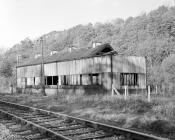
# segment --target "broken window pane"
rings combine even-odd
[[[53,85],[57,85],[58,81],[58,76],[53,76]]]

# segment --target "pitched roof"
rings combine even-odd
[[[97,56],[103,55],[107,53],[116,53],[112,47],[108,44],[104,44],[102,45],[97,46],[94,48],[85,48],[75,49],[70,52],[66,51],[68,52],[62,51],[60,52],[44,58],[44,63],[58,62],[65,61],[69,61],[69,60],[85,58]],[[25,66],[40,64],[41,64],[42,59],[40,56],[39,58],[30,60],[29,62],[22,63],[18,65],[18,67]]]

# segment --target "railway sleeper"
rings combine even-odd
[[[35,116],[34,118],[34,115],[31,119],[31,117],[29,118],[25,118],[21,117],[24,119],[28,120],[33,121],[46,120],[50,118],[49,116],[45,117],[47,116],[43,117],[41,117]]]
[[[93,139],[91,140],[98,139],[105,138],[113,136],[113,134],[100,134],[102,135],[98,134],[100,135],[94,135],[96,136],[92,135],[88,136],[88,134],[86,135],[81,136],[81,135],[77,137],[73,138],[73,139],[77,140],[77,139],[82,140],[86,140]]]
[[[49,118],[51,119],[38,120],[33,120],[35,121],[32,120],[33,123],[40,123],[49,122],[56,121],[58,119],[56,118]]]
[[[57,132],[70,130],[74,130],[82,128],[88,128],[84,126],[76,126],[78,127],[73,127],[69,128],[71,127],[65,128],[59,128],[53,129],[53,131],[57,131]],[[52,130],[52,129],[51,128],[51,130]]]

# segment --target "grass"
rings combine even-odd
[[[0,125],[0,140],[16,140],[17,139],[16,135],[12,134],[9,129],[7,129],[5,125],[1,124]]]
[[[55,96],[45,97],[38,95],[30,95],[24,94],[22,95],[4,95],[3,98],[7,100],[23,104],[41,108],[63,113],[88,119],[93,120],[97,120],[97,121],[122,127],[136,130],[155,134],[171,138],[171,139],[175,139],[175,97],[152,97],[151,102],[147,102],[145,95],[131,95],[126,101],[122,96],[98,95],[93,95],[89,96],[81,95],[73,95]]]

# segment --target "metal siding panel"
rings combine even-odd
[[[31,68],[32,67],[28,66],[26,68],[26,77],[31,77]]]
[[[62,68],[63,70],[62,63],[63,62],[57,62],[57,65],[58,69],[57,67],[58,73],[58,75],[63,75],[63,71]]]
[[[35,85],[40,85],[41,79],[40,77],[35,77]]]
[[[71,66],[70,68],[71,61],[68,61],[67,64],[67,75],[70,75],[71,71]]]
[[[37,72],[36,70],[37,74],[36,72],[36,77],[40,77],[41,75],[41,65],[37,65]]]
[[[23,76],[26,77],[36,77],[40,76],[41,68],[40,70],[40,65],[33,65],[35,66],[30,66],[24,67],[23,72]]]
[[[94,65],[93,62],[93,58],[89,58],[89,69],[90,73],[93,73],[93,69]]]
[[[83,74],[83,59],[79,60],[80,62],[80,73]]]
[[[72,61],[68,61],[68,75],[72,75],[72,66],[71,68],[72,64]]]
[[[85,74],[86,74],[85,61],[86,60],[82,59],[82,73]]]
[[[144,74],[138,74],[139,86],[140,89],[146,89],[146,75]]]
[[[112,56],[113,58],[112,57],[113,63],[113,72],[122,72],[123,70],[123,62],[121,57],[116,56]]]
[[[120,89],[120,73],[113,73],[113,78],[114,76],[113,81],[114,86],[116,89]]]
[[[74,74],[78,74],[79,72],[78,61],[76,60],[74,60],[74,71],[75,69]]]
[[[102,57],[97,57],[98,67],[98,73],[104,72],[102,71],[102,67],[101,63]]]
[[[106,62],[107,64],[106,59],[106,57],[104,56],[102,56],[101,65],[103,73],[104,72],[108,71],[105,69],[107,69]]]
[[[67,74],[66,73],[65,68],[66,70],[66,67],[65,62],[62,62],[61,65],[61,70],[63,75]]]
[[[62,62],[57,63],[59,64],[59,68],[58,66],[59,71],[59,75],[63,75],[62,66]]]
[[[88,73],[92,73],[92,62],[91,58],[89,58],[85,60],[85,66],[87,75]]]
[[[80,60],[74,60],[76,61],[75,66],[75,74],[80,74],[81,73],[81,69]]]
[[[68,69],[68,62],[65,62],[63,63],[64,67],[64,73],[65,71],[64,75],[69,75],[68,72],[69,74]]]
[[[123,66],[122,64],[123,68],[123,72],[127,73],[131,70],[129,70],[130,66],[129,68],[128,58],[127,57],[123,57]]]
[[[56,67],[56,63],[51,63],[47,64],[44,64],[44,70],[45,76],[56,76],[57,74]]]
[[[127,56],[113,56],[113,71],[116,72],[132,73],[145,73],[146,71],[145,59],[143,57]]]
[[[70,72],[69,74],[71,75],[74,74],[74,64],[73,66],[74,61],[70,61],[69,65],[70,69],[69,68]]]
[[[21,78],[18,78],[17,81],[17,87],[22,87],[22,83]]]
[[[131,63],[128,64],[129,68],[129,70],[128,68],[129,72],[136,73],[145,73],[146,71],[145,58],[143,57],[139,57],[131,56],[133,57],[128,57],[128,61]]]
[[[107,55],[109,56],[106,56],[106,71],[104,72],[111,72],[111,56]]]
[[[75,59],[72,63],[72,71],[73,69],[72,74],[76,74],[76,61]]]
[[[64,62],[64,67],[65,75],[69,75],[69,67],[68,64],[69,66],[68,62]]]
[[[23,67],[19,67],[21,68],[17,68],[17,77],[19,78],[24,76],[23,71]]]
[[[141,73],[146,73],[146,61],[145,57],[141,57],[140,60],[141,69]]]
[[[94,68],[94,73],[98,73],[99,71],[98,58],[96,57],[94,57],[94,66],[95,70]]]
[[[94,57],[90,59],[93,59],[91,60],[92,62],[91,61],[92,65],[92,71],[91,69],[92,73],[93,73],[97,72],[95,70],[95,57]]]
[[[92,73],[91,72],[90,68],[91,70],[90,65],[90,59],[88,58],[89,59],[85,59],[85,67],[87,75],[88,73]]]
[[[60,74],[60,63],[57,62],[57,72],[59,76]]]
[[[62,62],[61,65],[61,69],[60,67],[62,75],[65,75],[66,74],[65,69],[65,62]]]
[[[85,59],[82,59],[82,73],[85,74],[86,74],[86,68],[85,63]]]

